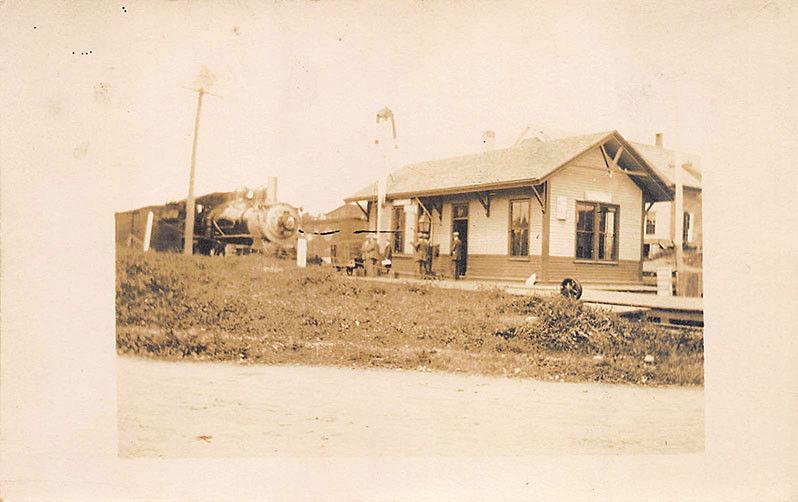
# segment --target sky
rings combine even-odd
[[[205,68],[214,78],[201,110],[196,169],[196,194],[264,184],[268,176],[278,176],[278,197],[311,212],[329,211],[380,174],[382,154],[373,139],[385,136],[386,126],[376,124],[376,112],[387,105],[395,113],[399,148],[388,158],[391,166],[482,151],[482,131],[494,130],[497,147],[509,147],[529,124],[552,135],[583,134],[615,129],[631,141],[653,143],[655,133],[664,132],[665,146],[702,156],[705,171],[716,169],[703,155],[719,140],[710,123],[725,108],[724,90],[758,75],[738,66],[746,63],[747,33],[796,10],[788,3],[763,2],[659,3],[609,2],[268,2],[175,0],[166,2],[41,3],[17,16],[15,42],[37,54],[37,60],[14,61],[13,51],[6,60],[27,75],[5,88],[11,97],[45,85],[52,92],[38,96],[15,124],[36,134],[49,134],[48,143],[69,157],[91,162],[106,181],[115,211],[184,198],[187,190],[198,76]],[[795,71],[775,61],[762,61],[758,51],[758,62],[789,79]],[[44,153],[20,142],[21,154],[49,163]],[[764,43],[779,47],[778,30]]]

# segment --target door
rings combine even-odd
[[[462,248],[464,251],[464,257],[460,274],[464,276],[467,270],[468,252],[468,204],[455,204],[453,207],[453,212],[452,233],[457,232],[462,243]]]

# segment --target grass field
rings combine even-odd
[[[664,384],[703,385],[703,338],[700,332],[673,332],[657,326],[627,320],[562,297],[520,297],[497,291],[465,291],[404,284],[373,283],[345,277],[321,266],[298,270],[292,263],[255,255],[225,258],[119,251],[117,257],[116,306],[118,352],[170,359],[225,360],[249,363],[326,365],[437,370],[569,381],[597,381],[660,385]],[[654,356],[654,363],[643,362],[646,355]]]

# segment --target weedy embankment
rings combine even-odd
[[[253,255],[224,258],[120,251],[117,258],[116,300],[118,352],[171,359],[232,360],[252,363],[330,365],[438,370],[570,381],[600,381],[629,383],[703,385],[703,338],[700,332],[673,332],[651,324],[630,321],[561,297],[518,297],[498,291],[462,291],[415,285],[376,283],[354,280],[320,267],[297,269],[291,263]],[[654,356],[654,363],[643,362],[646,355]]]

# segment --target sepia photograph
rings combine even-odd
[[[732,341],[728,319],[714,307],[780,289],[796,267],[788,250],[768,263],[788,263],[781,273],[754,275],[764,262],[711,239],[757,240],[732,218],[758,208],[728,194],[766,180],[774,194],[790,192],[767,175],[748,180],[716,154],[739,129],[722,132],[716,125],[724,107],[715,65],[727,64],[727,34],[796,17],[790,2],[673,3],[605,2],[262,2],[252,1],[74,2],[23,6],[8,0],[0,8],[15,15],[14,33],[37,58],[23,80],[9,82],[2,96],[25,95],[36,111],[28,118],[16,109],[20,131],[38,131],[47,148],[9,140],[16,126],[2,126],[6,149],[49,168],[3,182],[3,224],[36,220],[45,230],[24,234],[53,246],[24,258],[78,279],[62,281],[63,294],[32,291],[9,267],[24,249],[3,237],[4,315],[25,298],[52,307],[52,335],[35,347],[74,347],[76,370],[59,374],[43,362],[23,378],[24,363],[8,354],[27,345],[3,327],[5,446],[24,449],[34,421],[7,419],[21,395],[43,406],[33,390],[9,394],[9,385],[44,385],[64,399],[95,394],[102,411],[104,476],[91,479],[116,499],[191,499],[209,497],[210,476],[217,466],[227,477],[255,461],[272,473],[303,472],[303,464],[336,473],[340,462],[357,462],[361,471],[405,461],[416,467],[465,461],[461,474],[506,461],[507,491],[437,481],[419,488],[359,489],[353,477],[303,493],[302,482],[269,493],[231,483],[213,486],[222,499],[439,500],[536,499],[536,494],[554,500],[729,500],[735,484],[715,480],[724,497],[693,491],[712,480],[708,460],[719,445],[719,396],[734,397],[734,385],[709,376],[743,374],[755,356]],[[570,495],[517,474],[529,457],[561,483],[573,469],[593,473]],[[783,418],[798,412],[798,393],[759,393],[786,406],[755,410]],[[33,182],[49,184],[47,203],[57,205],[52,219],[33,202],[7,202],[33,192]],[[17,470],[6,481],[25,500],[47,497]],[[760,500],[794,500],[796,485],[778,482]],[[675,463],[685,482],[670,483],[642,471],[665,472]],[[602,471],[609,479],[638,474],[633,484],[598,479]],[[778,362],[782,377],[796,374],[791,364]],[[3,156],[3,177],[18,167]],[[35,98],[37,84],[54,90]],[[73,442],[90,451],[89,436]],[[65,351],[46,360],[69,361]]]
[[[547,61],[566,78],[575,63],[520,57],[533,37],[521,25],[504,28],[502,50],[487,41],[500,34],[477,18],[463,18],[464,27],[482,31],[478,58],[437,34],[434,49],[419,40],[388,66],[379,59],[392,42],[386,34],[324,23],[304,28],[288,15],[277,56],[289,80],[274,82],[262,49],[272,47],[266,32],[246,24],[206,35],[216,46],[201,65],[181,64],[156,84],[174,98],[158,102],[176,114],[161,119],[141,141],[158,138],[158,159],[130,175],[125,201],[148,200],[144,207],[121,206],[115,215],[119,454],[125,456],[417,455],[563,453],[686,453],[703,451],[702,144],[686,132],[664,102],[630,102],[612,89],[597,97],[600,109],[567,112],[559,106],[570,97],[559,79],[540,80],[538,67]],[[262,110],[277,94],[279,115]],[[273,7],[262,13],[277,16],[284,7]],[[217,54],[235,50],[235,61]],[[463,79],[473,69],[480,77]]]

